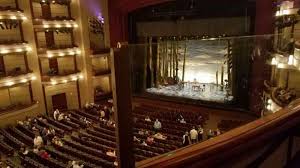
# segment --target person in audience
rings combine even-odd
[[[54,121],[55,120],[57,120],[60,113],[58,109],[56,109],[53,114]]]
[[[41,147],[42,147],[43,143],[43,141],[42,137],[38,134],[37,133],[34,139],[34,147],[38,149]]]
[[[58,116],[57,120],[60,121],[62,121],[65,117],[64,113],[60,113]]]
[[[217,136],[221,134],[220,130],[217,128],[215,132],[215,136]]]
[[[59,146],[63,146],[63,142],[56,136],[52,139],[52,143]]]
[[[109,119],[110,112],[107,106],[104,106],[103,110],[105,113],[105,117],[108,121]]]
[[[114,161],[114,164],[117,168],[118,166],[118,162],[116,161]]]
[[[83,165],[81,164],[77,161],[72,161],[72,168],[83,168]]]
[[[153,126],[155,131],[158,132],[161,128],[162,127],[161,123],[157,118],[156,121],[155,121]]]
[[[152,136],[157,139],[166,140],[168,138],[160,133],[156,133],[156,134]]]
[[[198,141],[202,141],[203,140],[203,136],[204,130],[200,124],[198,127]]]
[[[146,116],[145,121],[150,122],[151,122],[151,120],[149,116]]]
[[[140,139],[138,139],[135,135],[133,138],[134,142],[136,142],[140,143]]]
[[[183,146],[189,146],[187,145],[191,144],[191,142],[190,137],[188,132],[186,131],[184,135],[183,136],[183,141],[182,142]]]
[[[148,136],[146,140],[146,143],[150,145],[152,145],[154,142],[154,138],[150,136]]]
[[[24,123],[25,122],[18,120],[17,120],[17,124],[20,125],[22,125],[23,127]]]
[[[197,143],[198,133],[196,129],[195,128],[194,126],[190,131],[190,136],[191,142],[192,144]]]
[[[20,150],[21,154],[25,156],[25,154],[26,156],[29,152],[28,148],[25,148],[24,147],[20,148]]]
[[[44,158],[45,159],[49,159],[50,157],[50,156],[45,150],[41,150],[39,153],[40,157]]]
[[[180,113],[177,118],[177,121],[180,122],[185,119],[183,117]]]
[[[210,128],[207,134],[207,139],[213,138],[214,136],[214,134],[212,130]]]
[[[144,129],[143,131],[142,129],[138,131],[138,134],[141,135],[145,135]]]
[[[50,131],[46,128],[44,127],[41,133],[41,137],[43,138],[43,141],[47,143],[48,141],[48,137],[49,139],[48,135],[50,134]]]
[[[146,146],[148,146],[146,142],[144,140],[141,145]]]
[[[114,150],[108,150],[110,151],[106,152],[106,155],[113,157],[116,157],[116,151]]]
[[[184,118],[182,118],[179,122],[182,124],[186,124],[186,122]]]
[[[100,118],[105,118],[106,114],[105,116],[105,111],[104,110],[100,110]]]

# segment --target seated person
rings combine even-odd
[[[49,159],[50,157],[50,156],[45,150],[41,150],[39,153],[40,157],[44,158],[45,159]]]
[[[145,121],[150,122],[151,122],[151,120],[149,116],[146,116]]]
[[[140,138],[139,140],[135,135],[133,138],[134,142],[140,142]]]
[[[58,109],[56,109],[53,114],[54,121],[55,120],[57,120],[60,113]]]
[[[160,133],[156,133],[156,134],[152,136],[157,139],[166,140],[168,138]]]
[[[159,131],[160,130],[162,126],[160,121],[157,119],[156,120],[154,123],[153,127],[155,131]]]
[[[41,146],[42,148],[43,142],[43,141],[42,137],[38,134],[37,134],[34,139],[34,146],[39,149]]]
[[[146,140],[146,143],[150,145],[152,145],[154,142],[154,138],[150,136],[148,136]]]
[[[60,113],[57,119],[58,121],[62,121],[65,117],[64,113]]]
[[[144,140],[141,145],[146,146],[148,146],[146,142]]]
[[[186,122],[183,117],[179,122],[183,124],[186,124]]]
[[[110,151],[106,152],[106,155],[113,157],[116,157],[116,153],[115,150],[111,151],[113,150],[108,150]]]

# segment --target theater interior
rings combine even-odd
[[[300,168],[300,0],[224,0],[220,1],[194,0],[0,0],[0,167],[7,168],[151,168]]]

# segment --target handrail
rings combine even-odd
[[[136,163],[136,167],[140,168],[161,167],[159,168],[168,167],[212,167],[217,165],[242,154],[249,149],[256,149],[260,146],[266,144],[271,139],[284,132],[286,132],[300,123],[300,98],[289,105],[289,106],[273,114],[261,118],[242,126],[227,132],[221,135],[198,144],[188,146],[163,155],[152,158]]]

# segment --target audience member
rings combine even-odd
[[[213,138],[214,136],[214,134],[212,130],[210,128],[207,135],[207,139]]]
[[[39,149],[41,146],[42,148],[43,142],[43,141],[42,137],[38,134],[37,134],[34,139],[34,146]]]
[[[156,134],[152,136],[157,139],[166,140],[168,138],[160,133],[156,133]]]
[[[50,157],[50,156],[45,150],[41,150],[39,153],[40,157],[44,158],[45,159],[49,159]]]
[[[183,143],[182,141],[183,146],[189,146],[187,145],[191,144],[191,142],[190,137],[188,132],[186,131],[184,135],[183,136]]]
[[[138,142],[139,144],[140,140],[141,139],[138,139],[135,135],[133,138],[134,142]]]
[[[146,142],[144,140],[141,145],[146,146],[148,146]]]
[[[113,157],[116,157],[116,153],[115,150],[108,150],[110,151],[106,152],[106,155]]]
[[[190,129],[190,136],[191,142],[192,144],[197,143],[198,133],[195,128],[194,126],[191,131]]]
[[[146,143],[150,145],[152,145],[154,142],[154,138],[150,136],[148,136],[146,140]]]
[[[204,130],[200,124],[198,127],[198,141],[202,141],[203,140],[203,136]]]
[[[186,124],[186,122],[183,117],[180,121],[180,123],[185,124]]]
[[[58,109],[56,109],[53,114],[54,121],[55,120],[57,120],[60,113]]]
[[[151,122],[151,120],[149,116],[146,116],[145,121],[150,122]]]
[[[83,164],[82,166],[78,161],[72,161],[72,168],[83,168]]]
[[[160,121],[157,119],[155,120],[157,121],[155,121],[153,126],[155,131],[159,131],[160,130],[162,126]]]

